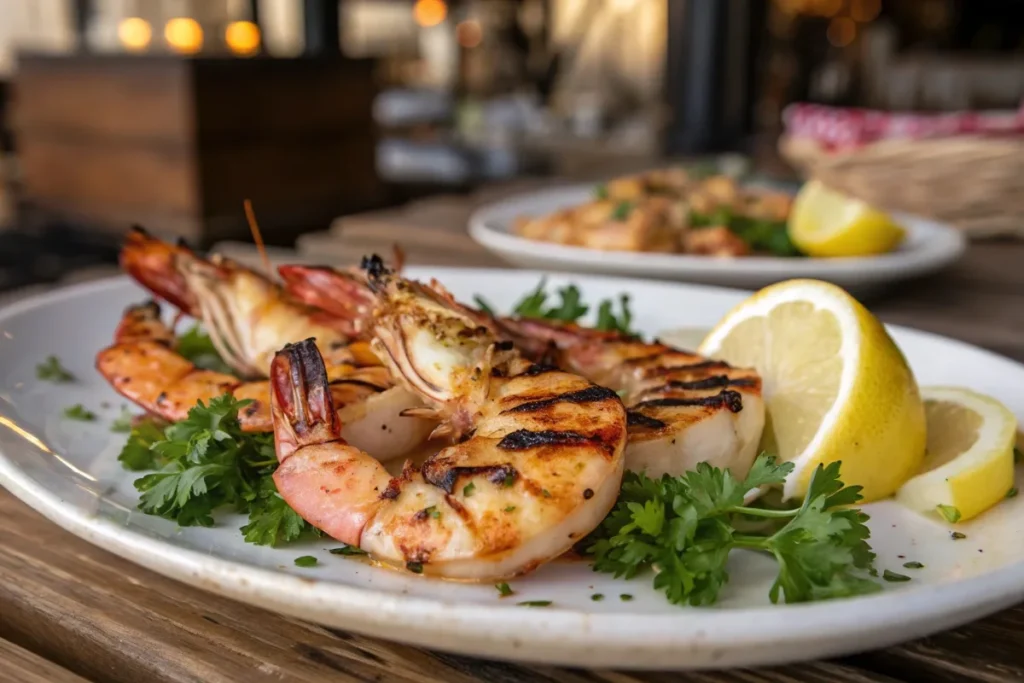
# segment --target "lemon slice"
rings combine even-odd
[[[978,515],[1004,499],[1014,483],[1014,448],[1018,421],[1007,408],[994,399],[962,388],[935,387],[923,389],[927,421],[927,454],[919,474],[907,481],[897,492],[897,500],[916,511],[939,514],[950,522],[965,521]]]
[[[873,255],[888,252],[895,248],[904,238],[904,230],[887,215],[863,202],[830,189],[818,181],[810,181],[803,186],[795,198],[788,225],[789,236],[793,243],[808,255],[818,257],[848,257]]]
[[[902,354],[879,321],[845,291],[831,284],[810,280],[792,280],[765,288],[735,308],[711,331],[698,350],[702,354],[744,367],[753,367],[762,375],[767,416],[761,447],[796,466],[782,489],[786,499],[802,496],[817,465],[841,460],[841,479],[848,485],[863,485],[862,495],[869,501],[889,496],[920,469],[925,453],[925,410],[914,378]]]

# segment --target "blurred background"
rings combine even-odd
[[[686,160],[724,157],[754,175],[797,182],[823,150],[855,149],[879,137],[929,137],[931,128],[989,125],[924,115],[945,112],[987,112],[993,126],[1017,127],[1024,88],[1024,2],[1013,0],[0,0],[0,290],[57,279],[76,269],[114,265],[119,238],[131,223],[202,246],[249,237],[241,202],[251,198],[264,236],[271,245],[326,244],[330,224],[340,217],[391,210],[432,197],[487,196],[487,187],[512,187],[521,179],[591,180]],[[915,116],[866,126],[856,107]],[[440,212],[438,219],[464,231],[465,215]]]

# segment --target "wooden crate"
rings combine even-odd
[[[249,235],[242,208],[243,198],[251,199],[268,242],[291,242],[298,233],[326,228],[337,215],[376,207],[383,197],[383,187],[375,172],[376,137],[371,113],[375,92],[370,61],[343,59],[247,59],[104,55],[51,56],[22,54],[14,83],[14,131],[24,181],[21,205],[28,221],[68,221],[99,230],[119,232],[137,222],[160,234],[181,236],[205,244]]]

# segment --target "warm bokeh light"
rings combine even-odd
[[[475,20],[467,20],[459,23],[456,27],[456,36],[457,40],[462,47],[469,49],[475,48],[481,44],[482,40],[482,29],[480,23]]]
[[[447,4],[442,0],[417,0],[413,8],[413,12],[416,23],[422,27],[430,27],[435,26],[444,21],[447,15]]]
[[[252,55],[259,51],[261,40],[261,35],[259,27],[251,21],[234,21],[227,25],[225,32],[225,41],[231,51],[238,55]]]
[[[816,0],[814,9],[816,13],[824,17],[833,17],[840,13],[843,6],[842,0]]]
[[[200,51],[203,44],[203,31],[199,23],[194,19],[186,17],[178,17],[169,20],[165,25],[164,36],[168,44],[176,51],[187,54],[192,54]]]
[[[830,22],[827,31],[827,37],[830,43],[837,47],[844,47],[850,45],[855,39],[857,30],[855,22],[851,19],[847,17],[835,17]]]
[[[881,8],[881,4],[880,0],[851,0],[850,13],[851,17],[856,21],[865,23],[873,20],[879,15]]]
[[[149,47],[152,37],[152,30],[148,21],[138,17],[130,17],[121,20],[118,26],[118,37],[123,47],[130,51],[143,51]]]

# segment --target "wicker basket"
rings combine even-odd
[[[949,136],[881,139],[844,147],[829,146],[811,136],[784,135],[779,142],[781,155],[809,178],[815,178],[834,188],[890,211],[900,211],[926,216],[961,227],[972,237],[1016,236],[1024,239],[1024,135],[957,134]]]

